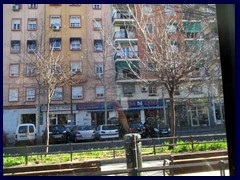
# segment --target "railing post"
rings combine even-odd
[[[73,158],[73,156],[72,158],[73,154],[72,147],[72,143],[70,143],[70,157],[71,163]]]
[[[26,150],[25,153],[26,153],[25,156],[25,162],[26,166],[28,163],[28,149],[26,145],[25,150]]]
[[[125,136],[124,134],[125,146],[126,157],[127,165],[127,169],[140,168],[142,168],[142,164],[141,147],[141,142],[139,142],[139,141],[141,137],[139,134],[126,134]],[[135,170],[132,171],[127,174],[130,176],[140,176],[141,173]]]
[[[190,138],[191,142],[192,152],[194,152],[194,148],[193,137],[191,135]]]
[[[155,156],[156,154],[156,149],[155,140],[156,139],[152,138],[153,144],[153,152]]]
[[[220,176],[225,176],[225,172],[224,161],[222,160],[219,161],[220,171]]]

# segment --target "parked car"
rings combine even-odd
[[[108,139],[119,138],[119,134],[118,125],[112,124],[106,124],[104,125],[100,125],[97,127],[95,135],[96,139],[102,140],[103,139]]]
[[[158,124],[151,122],[145,122],[144,124],[145,130],[142,134],[142,137],[145,138],[154,138],[159,137],[170,136],[170,131],[171,133],[169,126],[161,124],[158,125]]]
[[[144,131],[145,128],[143,124],[139,121],[134,121],[136,122],[129,122],[129,133],[136,133],[141,135]]]
[[[35,125],[30,123],[24,123],[26,124],[21,124],[17,126],[17,128],[15,132],[15,145],[17,145],[21,143],[33,144],[37,144],[37,133]]]
[[[50,125],[49,128],[49,143],[55,143],[64,142],[68,142],[68,138],[69,134],[66,130],[66,127],[63,125]],[[42,136],[42,140],[45,145],[46,142],[47,135],[46,133],[46,128]]]
[[[3,146],[5,147],[7,143],[7,136],[5,131],[3,129]]]
[[[70,140],[76,142],[82,140],[94,140],[95,138],[95,128],[92,126],[73,126],[73,127],[70,132],[69,139]]]

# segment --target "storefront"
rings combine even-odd
[[[76,119],[81,120],[85,121],[83,122],[84,124],[88,123],[86,121],[88,121],[89,125],[91,125],[95,127],[99,126],[97,125],[105,124],[105,103],[99,103],[96,102],[92,103],[80,103],[76,105],[76,109],[83,115],[77,117],[80,117]],[[114,110],[114,103],[107,103],[107,107],[106,109],[107,115],[107,119],[117,116],[115,111]]]
[[[122,103],[119,102],[119,105],[118,110],[123,110],[126,117],[128,121],[140,121],[143,123],[145,122],[146,118],[151,117],[153,117],[157,119],[162,119],[160,120],[165,121],[164,116],[163,104],[163,100],[134,100],[130,101],[129,99],[129,101]]]

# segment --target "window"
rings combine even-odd
[[[10,77],[15,77],[19,76],[19,64],[10,64]]]
[[[142,6],[143,10],[142,8],[143,14],[147,14],[145,15],[149,14],[152,14],[152,9],[151,5],[143,4]]]
[[[95,19],[93,25],[94,30],[101,30],[102,28],[102,20],[100,19]]]
[[[61,27],[61,16],[50,16],[50,27]]]
[[[80,6],[82,4],[70,4],[70,6]]]
[[[101,9],[101,4],[93,4],[93,9]]]
[[[97,63],[95,66],[95,73],[97,76],[101,76],[103,73],[103,64],[101,63]]]
[[[170,33],[176,33],[177,29],[177,23],[175,22],[170,22],[167,26],[167,31]]]
[[[103,50],[102,43],[102,40],[94,40],[94,50],[98,52],[104,51]]]
[[[31,9],[37,9],[38,5],[36,4],[28,4],[28,8]]]
[[[32,52],[36,51],[36,47],[37,49],[36,45],[36,41],[34,40],[28,40],[27,43],[27,48],[28,52]]]
[[[96,96],[97,98],[101,98],[104,97],[104,86],[96,86]]]
[[[174,6],[169,4],[165,4],[165,8],[164,11],[165,9],[165,14],[168,15],[174,15],[175,13]]]
[[[27,76],[33,76],[35,72],[35,66],[33,65],[29,65],[29,64],[26,66]]]
[[[150,42],[147,42],[147,49],[148,53],[153,53],[154,51],[154,44]]]
[[[72,99],[82,99],[83,97],[83,87],[81,86],[74,86],[76,87],[72,87]]]
[[[20,51],[20,41],[18,40],[14,40],[12,41],[11,42],[11,53],[19,53]]]
[[[12,89],[9,89],[9,100],[10,102],[14,101],[18,101],[18,89],[16,88]]]
[[[71,62],[71,72],[80,73],[82,72],[82,67],[81,62]]]
[[[70,16],[70,27],[81,27],[81,17],[79,16]]]
[[[50,50],[61,50],[61,38],[50,38]]]
[[[28,19],[28,30],[36,30],[37,28],[37,19]]]
[[[135,88],[134,84],[124,84],[123,87],[123,94],[126,95],[131,95],[135,92]]]
[[[55,89],[54,94],[51,99],[54,100],[62,100],[63,98],[63,88],[62,87],[58,87],[56,88]]]
[[[35,101],[35,88],[26,88],[26,101]]]
[[[178,44],[175,40],[174,42],[171,42],[171,51],[173,52],[177,52],[178,50]]]
[[[12,30],[21,30],[21,19],[12,19]]]
[[[13,11],[17,11],[21,9],[22,8],[22,4],[12,4],[12,9]]]
[[[202,88],[203,87],[199,86],[194,85],[192,89],[192,91],[194,95],[198,95],[204,93],[202,92]]]
[[[70,38],[70,50],[81,50],[81,38]]]
[[[145,28],[145,32],[148,33],[152,33],[153,28],[152,30],[152,24],[146,24]]]
[[[149,96],[156,96],[157,94],[157,89],[156,85],[151,85],[153,84],[149,85]]]

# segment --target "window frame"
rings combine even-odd
[[[9,66],[9,77],[14,78],[19,77],[20,68],[20,64],[18,63],[11,63]],[[17,70],[16,75],[12,75],[15,73],[12,73],[12,70],[11,66],[18,66],[16,70]]]
[[[20,18],[12,18],[11,23],[11,30],[14,31],[21,31],[22,21],[21,23],[22,19]],[[19,21],[19,25],[18,23],[19,27],[20,28],[14,28],[15,24],[14,25],[14,21]]]
[[[104,98],[105,94],[105,91],[104,86],[100,85],[97,85],[95,88],[96,99],[97,98]],[[99,92],[100,90],[100,94]],[[102,91],[103,91],[103,92],[102,93]]]
[[[33,77],[34,75],[34,70],[35,68],[29,64],[26,64],[26,76],[29,77]],[[30,73],[27,72],[32,72]]]
[[[103,40],[101,39],[94,39],[94,52],[103,52]],[[95,48],[97,47],[95,46],[99,44],[101,44],[101,51],[99,47],[99,51],[98,48]],[[97,43],[97,42],[101,42],[102,43]]]
[[[80,61],[71,61],[70,64],[71,72],[76,73],[82,73],[82,62]],[[73,65],[72,67],[73,63],[76,63],[74,64],[79,63],[80,65],[80,69],[79,67],[80,71],[73,71]]]
[[[72,92],[72,97],[71,97],[74,101],[76,98],[76,100],[85,98],[83,96],[83,86],[79,85],[80,86],[72,86],[71,90]],[[73,88],[80,88],[80,93],[81,91],[80,95],[76,94],[75,96],[76,96],[78,97],[74,97],[74,94]]]
[[[82,20],[81,19],[81,15],[69,15],[69,27],[72,28],[81,28],[82,26],[82,22],[81,24]],[[72,24],[78,24],[75,22],[71,22],[71,20],[74,20],[70,18],[72,17],[79,17],[79,26],[72,26]]]
[[[102,4],[92,4],[92,8],[95,10],[99,10],[102,9]],[[100,7],[97,7],[98,6]]]
[[[81,37],[71,37],[70,40],[70,44],[69,42],[70,46],[71,47],[69,47],[71,51],[78,51],[82,50],[82,41]],[[79,42],[79,47],[81,47],[79,49],[75,48],[72,47],[73,43],[72,45],[72,42]],[[75,45],[78,44],[78,43],[74,43]]]
[[[37,18],[28,18],[27,23],[27,30],[30,31],[36,31],[37,29],[37,22]],[[36,26],[35,24],[36,27],[34,28],[29,28],[30,23],[29,25],[30,20],[31,21],[36,21]]]
[[[50,50],[57,51],[61,51],[62,47],[62,43],[61,38],[49,38],[49,40]],[[53,49],[52,44],[54,42],[51,42],[51,40],[54,41],[55,40],[60,40],[60,47],[54,47]],[[57,49],[56,50],[56,48],[57,48]]]
[[[11,40],[11,41],[10,45],[11,43],[10,50],[11,55],[12,54],[16,54],[21,52],[21,41],[19,40]],[[18,44],[19,46],[19,50],[17,51],[14,50],[14,52],[12,46],[14,42]]]
[[[54,93],[52,97],[51,98],[52,101],[62,101],[63,99],[63,87],[56,87],[54,91]],[[61,97],[60,98],[54,97],[56,96],[56,91],[61,89],[61,92],[57,92],[58,93],[60,94],[61,93]]]
[[[26,92],[25,90],[26,94],[26,101],[31,102],[37,101],[36,100],[36,88],[34,87],[26,87]],[[32,98],[28,99],[28,89],[33,89],[34,91],[34,98]]]
[[[93,21],[93,30],[96,31],[100,31],[102,28],[102,19],[100,18],[95,18]],[[99,27],[94,25],[96,25],[96,23],[101,25]],[[99,22],[100,22],[100,23],[99,24]]]
[[[54,26],[57,24],[55,23],[51,23],[52,17],[59,17],[59,21],[61,21],[56,25],[59,25],[60,28],[62,23],[61,15],[50,15],[49,18],[49,26],[51,29],[53,25]]]
[[[33,52],[37,50],[37,41],[35,40],[27,40],[27,52],[30,53],[35,53]],[[35,49],[30,50],[29,47],[29,42],[35,42]]]
[[[104,67],[103,63],[95,63],[95,75],[98,76],[102,76],[104,72]]]
[[[9,88],[8,91],[8,101],[11,102],[18,102],[19,100],[19,88]],[[17,98],[15,100],[11,100],[10,97],[10,91],[12,90],[16,90],[16,94],[17,94],[15,98]]]
[[[28,9],[37,9],[38,8],[38,4],[28,4]],[[35,5],[33,7],[30,5]]]

